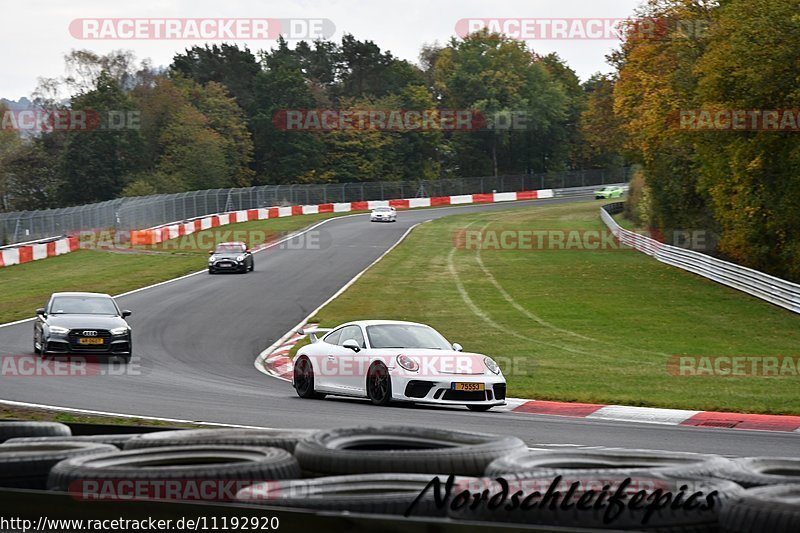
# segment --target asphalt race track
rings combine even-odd
[[[319,228],[323,250],[309,250],[302,246],[273,248],[256,254],[256,271],[246,275],[209,275],[202,273],[121,297],[118,304],[135,312],[130,322],[134,330],[135,363],[128,375],[96,375],[60,377],[2,377],[0,399],[137,415],[270,427],[324,428],[369,424],[409,424],[519,435],[529,444],[564,444],[678,450],[726,454],[791,456],[797,454],[800,434],[624,423],[502,412],[474,413],[462,408],[399,407],[379,408],[360,400],[332,399],[317,401],[299,399],[289,384],[259,373],[252,364],[259,353],[272,344],[389,248],[415,223],[452,214],[568,202],[576,199],[557,199],[401,212],[396,224],[372,224],[366,214],[331,220]],[[0,355],[32,355],[32,323],[27,322],[0,328]],[[91,291],[91,279],[84,288]]]

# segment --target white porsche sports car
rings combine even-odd
[[[303,398],[322,398],[328,394],[340,396],[367,397],[376,405],[387,405],[392,401],[465,406],[474,411],[486,411],[494,406],[505,405],[506,382],[501,370],[494,360],[481,354],[463,352],[460,345],[450,343],[437,331],[426,325],[412,322],[381,320],[367,320],[347,323],[334,328],[303,329],[299,333],[310,336],[311,344],[302,347],[294,358],[293,385],[298,395]]]
[[[377,207],[372,210],[370,216],[370,221],[373,222],[397,222],[397,213],[395,207],[383,206],[381,207]]]

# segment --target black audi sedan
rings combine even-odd
[[[217,245],[215,249],[210,251],[210,257],[208,263],[208,273],[213,274],[220,272],[248,272],[254,270],[254,262],[253,255],[244,242],[224,242]]]
[[[120,310],[113,298],[106,294],[83,292],[61,292],[52,294],[46,307],[37,309],[33,337],[34,352],[43,356],[58,354],[92,354],[121,357],[125,362],[129,362],[132,356],[132,337],[131,328],[124,319],[132,314],[127,310]]]

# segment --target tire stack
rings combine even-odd
[[[194,484],[235,487],[189,495],[177,490],[170,499],[198,499],[327,511],[342,511],[558,527],[648,531],[714,531],[775,533],[800,531],[800,458],[728,458],[703,454],[622,449],[531,450],[516,437],[408,426],[381,426],[322,430],[212,429],[165,431],[141,434],[72,436],[68,426],[49,422],[0,422],[0,487],[50,489],[86,499],[112,499],[120,495],[102,487]],[[146,489],[136,497],[157,497]]]

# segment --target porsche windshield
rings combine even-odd
[[[447,350],[452,349],[448,342],[437,332],[431,328],[416,325],[394,324],[386,324],[382,325],[367,326],[366,330],[372,348],[410,348]]]

